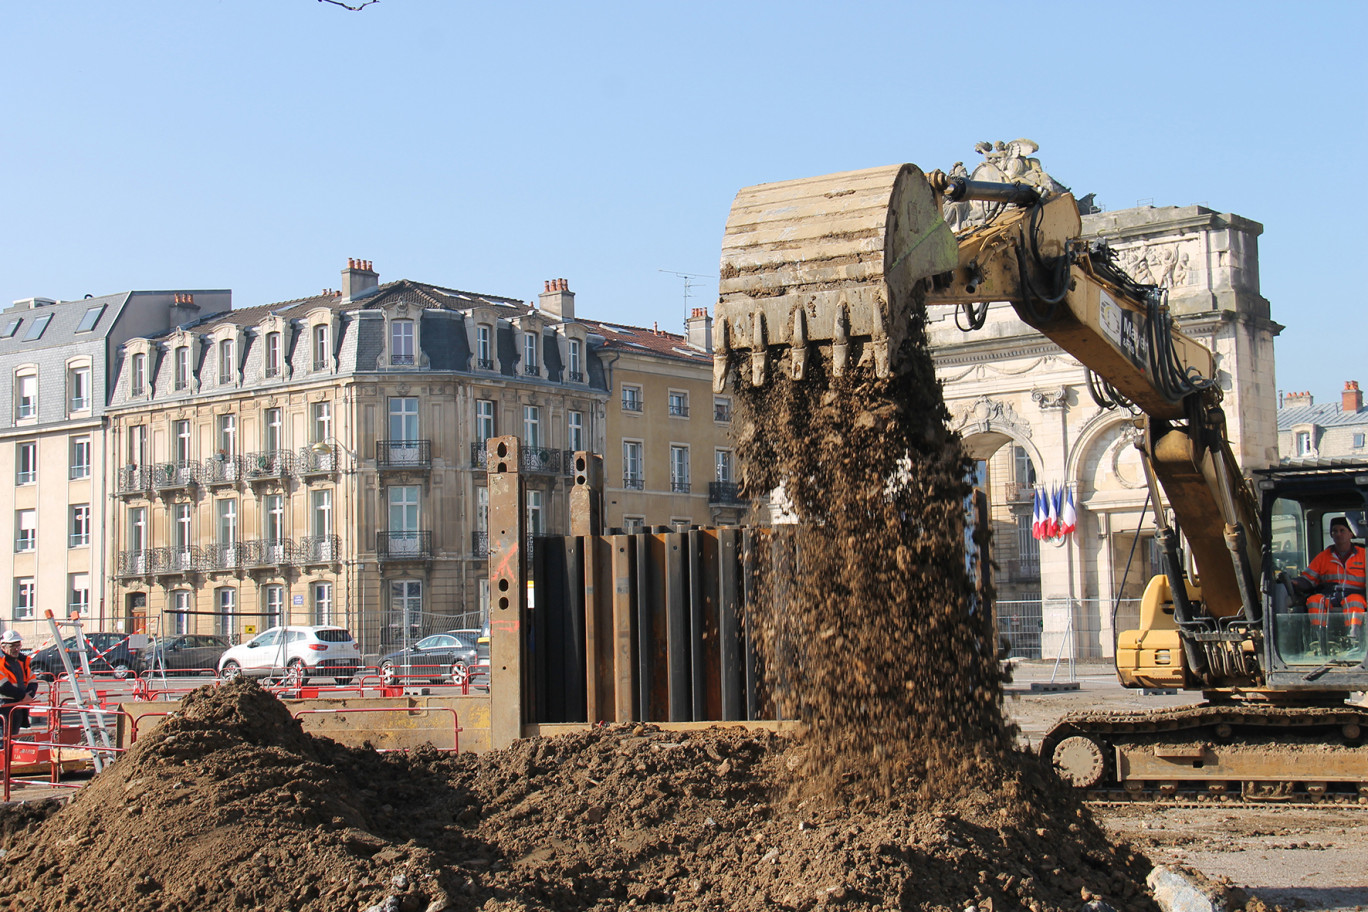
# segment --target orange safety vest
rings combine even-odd
[[[20,657],[23,673],[23,681],[15,680],[10,670],[9,663],[5,657],[0,656],[0,680],[5,680],[17,687],[22,688],[35,680],[31,670],[30,657],[21,653]]]
[[[1314,558],[1301,576],[1316,585],[1320,591],[1328,594],[1338,591],[1343,595],[1355,594],[1365,595],[1365,548],[1354,546],[1346,561],[1340,559],[1333,546],[1323,551]]]

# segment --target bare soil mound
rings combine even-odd
[[[246,680],[193,693],[180,717],[168,719],[56,813],[10,805],[0,817],[5,850],[0,899],[8,909],[212,910],[255,909],[313,912],[457,910],[598,910],[644,908],[687,910],[842,909],[1077,909],[1096,896],[1118,909],[1150,908],[1142,886],[1148,862],[1109,843],[1087,814],[1025,760],[1002,785],[1011,802],[983,793],[946,801],[879,799],[856,811],[833,801],[792,801],[790,777],[804,766],[803,746],[769,733],[721,729],[687,733],[663,732],[650,725],[604,727],[552,739],[531,739],[490,755],[378,754],[306,735],[273,696]]]

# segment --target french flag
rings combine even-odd
[[[1034,492],[1033,505],[1032,528],[1032,534],[1035,539],[1039,540],[1044,537],[1044,529],[1045,511],[1043,501],[1043,492],[1038,486]]]
[[[1058,489],[1047,492],[1048,512],[1045,522],[1045,538],[1052,539],[1060,536]]]
[[[1066,499],[1060,513],[1061,534],[1066,534],[1073,533],[1077,527],[1077,514],[1071,488],[1066,490]]]

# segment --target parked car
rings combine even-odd
[[[331,677],[339,684],[348,684],[356,674],[361,664],[361,655],[351,634],[345,628],[324,625],[310,626],[273,627],[245,643],[230,648],[219,658],[218,669],[221,676],[231,679],[240,675],[262,678],[290,677],[302,685],[311,677]]]
[[[121,633],[92,632],[84,635],[87,642],[85,649],[91,672],[97,676],[110,676],[122,680],[132,674],[136,666],[137,652],[129,647],[129,635]],[[54,644],[30,654],[31,667],[35,675],[51,680],[65,672],[58,646]],[[74,669],[80,669],[80,655],[77,649],[77,635],[72,635],[61,641]]]
[[[488,631],[475,628],[468,628],[452,631],[455,635],[475,644],[478,655],[478,664],[489,665],[489,654],[490,640]]]
[[[170,638],[140,653],[136,665],[139,674],[150,671],[159,673],[163,671],[167,674],[214,672],[223,653],[232,647],[231,642],[223,636],[203,634],[188,634]]]
[[[427,680],[434,683],[464,684],[470,679],[470,667],[479,663],[479,653],[474,639],[468,638],[465,631],[449,631],[422,638],[407,648],[391,652],[380,660],[380,672],[385,683],[401,683],[417,679]]]

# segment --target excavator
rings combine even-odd
[[[1078,203],[1064,187],[1020,162],[989,180],[905,164],[747,187],[737,194],[725,228],[714,334],[714,385],[720,393],[734,364],[742,365],[736,381],[761,387],[778,370],[802,380],[817,357],[834,376],[865,362],[882,378],[900,372],[899,353],[920,308],[960,308],[962,328],[981,328],[991,302],[1009,302],[1020,318],[1086,367],[1089,389],[1100,406],[1128,408],[1143,431],[1137,444],[1152,498],[1162,571],[1145,586],[1137,629],[1120,632],[1115,651],[1117,675],[1125,687],[1201,692],[1201,702],[1180,708],[1128,713],[1080,712],[1066,715],[1041,742],[1041,758],[1075,787],[1118,800],[1181,798],[1206,801],[1368,802],[1368,707],[1349,700],[1368,687],[1368,653],[1361,616],[1342,609],[1311,613],[1294,581],[1330,540],[1331,520],[1346,519],[1360,544],[1368,527],[1368,464],[1283,466],[1242,473],[1229,444],[1213,352],[1178,329],[1162,289],[1132,280],[1104,241],[1082,238]]]

